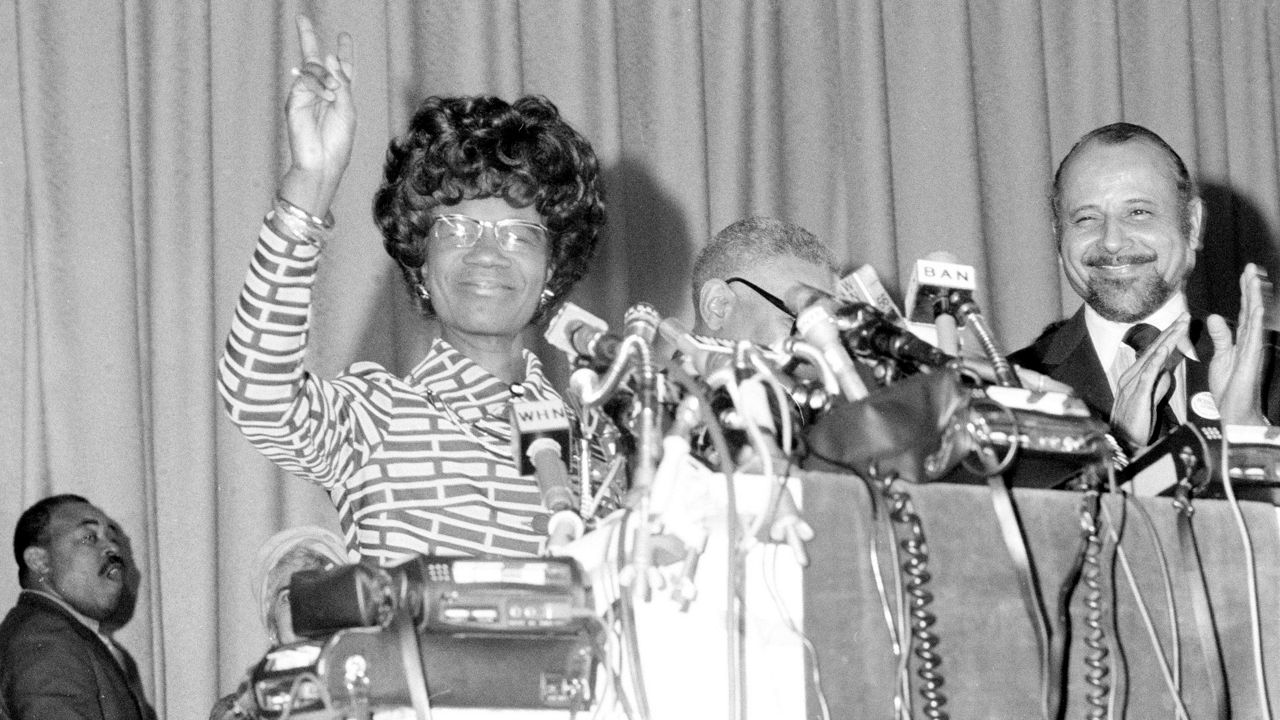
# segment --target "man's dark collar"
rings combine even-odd
[[[87,628],[96,634],[100,634],[100,623],[74,609],[65,600],[53,593],[37,588],[23,588],[20,595],[32,596],[46,600],[62,609]]]

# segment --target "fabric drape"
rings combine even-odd
[[[652,302],[663,315],[692,319],[687,280],[692,258],[713,232],[748,214],[768,214],[798,222],[829,242],[845,269],[871,262],[897,296],[917,257],[947,249],[979,272],[978,298],[1007,350],[1019,347],[1079,304],[1058,270],[1045,198],[1054,165],[1083,131],[1120,119],[1149,125],[1185,155],[1209,203],[1208,235],[1190,295],[1193,306],[1236,312],[1235,274],[1250,259],[1280,270],[1273,235],[1280,212],[1276,125],[1280,29],[1272,0],[1173,3],[1162,0],[570,0],[202,1],[0,0],[0,253],[0,475],[10,500],[0,507],[0,528],[9,533],[22,509],[52,491],[83,493],[123,524],[144,573],[136,615],[118,637],[137,657],[147,689],[163,717],[200,717],[264,649],[248,575],[256,545],[287,524],[337,524],[324,492],[277,472],[229,425],[215,396],[213,372],[259,225],[287,159],[282,112],[289,68],[298,62],[293,15],[309,13],[327,43],[342,29],[355,37],[359,135],[336,206],[337,237],[325,250],[317,288],[309,367],[328,376],[360,358],[403,372],[421,358],[433,332],[413,311],[369,216],[385,146],[427,94],[546,94],[593,143],[605,168],[610,222],[603,246],[571,300],[616,324],[634,301]],[[18,591],[13,560],[0,561],[0,605],[8,607]],[[542,354],[562,380],[563,358]]]

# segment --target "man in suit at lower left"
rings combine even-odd
[[[129,567],[124,534],[116,523],[82,496],[65,494],[42,499],[23,513],[14,534],[14,550],[22,589],[17,602],[0,624],[0,712],[13,720],[72,718],[79,720],[156,720],[155,712],[145,698],[134,659],[104,631],[118,621],[123,603],[128,602]]]

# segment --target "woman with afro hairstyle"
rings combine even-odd
[[[387,566],[417,554],[537,555],[546,550],[546,514],[535,478],[523,474],[512,447],[512,400],[563,402],[545,377],[537,357],[523,346],[522,331],[554,308],[586,270],[604,222],[598,164],[591,146],[545,98],[529,96],[510,103],[494,97],[427,98],[417,110],[406,133],[391,142],[373,208],[386,250],[397,263],[413,298],[440,330],[426,357],[406,377],[395,376],[378,364],[359,361],[334,380],[319,379],[303,367],[313,280],[318,260],[334,222],[328,211],[350,157],[356,120],[351,91],[352,41],[341,33],[337,53],[323,56],[309,20],[298,18],[302,59],[289,92],[286,115],[292,160],[262,229],[219,369],[219,384],[229,415],[254,446],[287,471],[324,487],[337,509],[348,547]]]

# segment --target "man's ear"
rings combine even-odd
[[[721,330],[732,313],[737,301],[737,297],[727,283],[720,279],[710,279],[705,282],[700,289],[699,294],[698,315],[709,330],[716,331]]]
[[[38,576],[47,575],[50,569],[49,562],[49,554],[46,548],[34,545],[27,547],[23,552],[23,558],[25,565],[32,574]]]
[[[1188,239],[1189,247],[1188,268],[1194,267],[1195,261],[1195,253],[1202,248],[1205,212],[1205,207],[1202,198],[1196,197],[1190,200],[1188,204]]]

